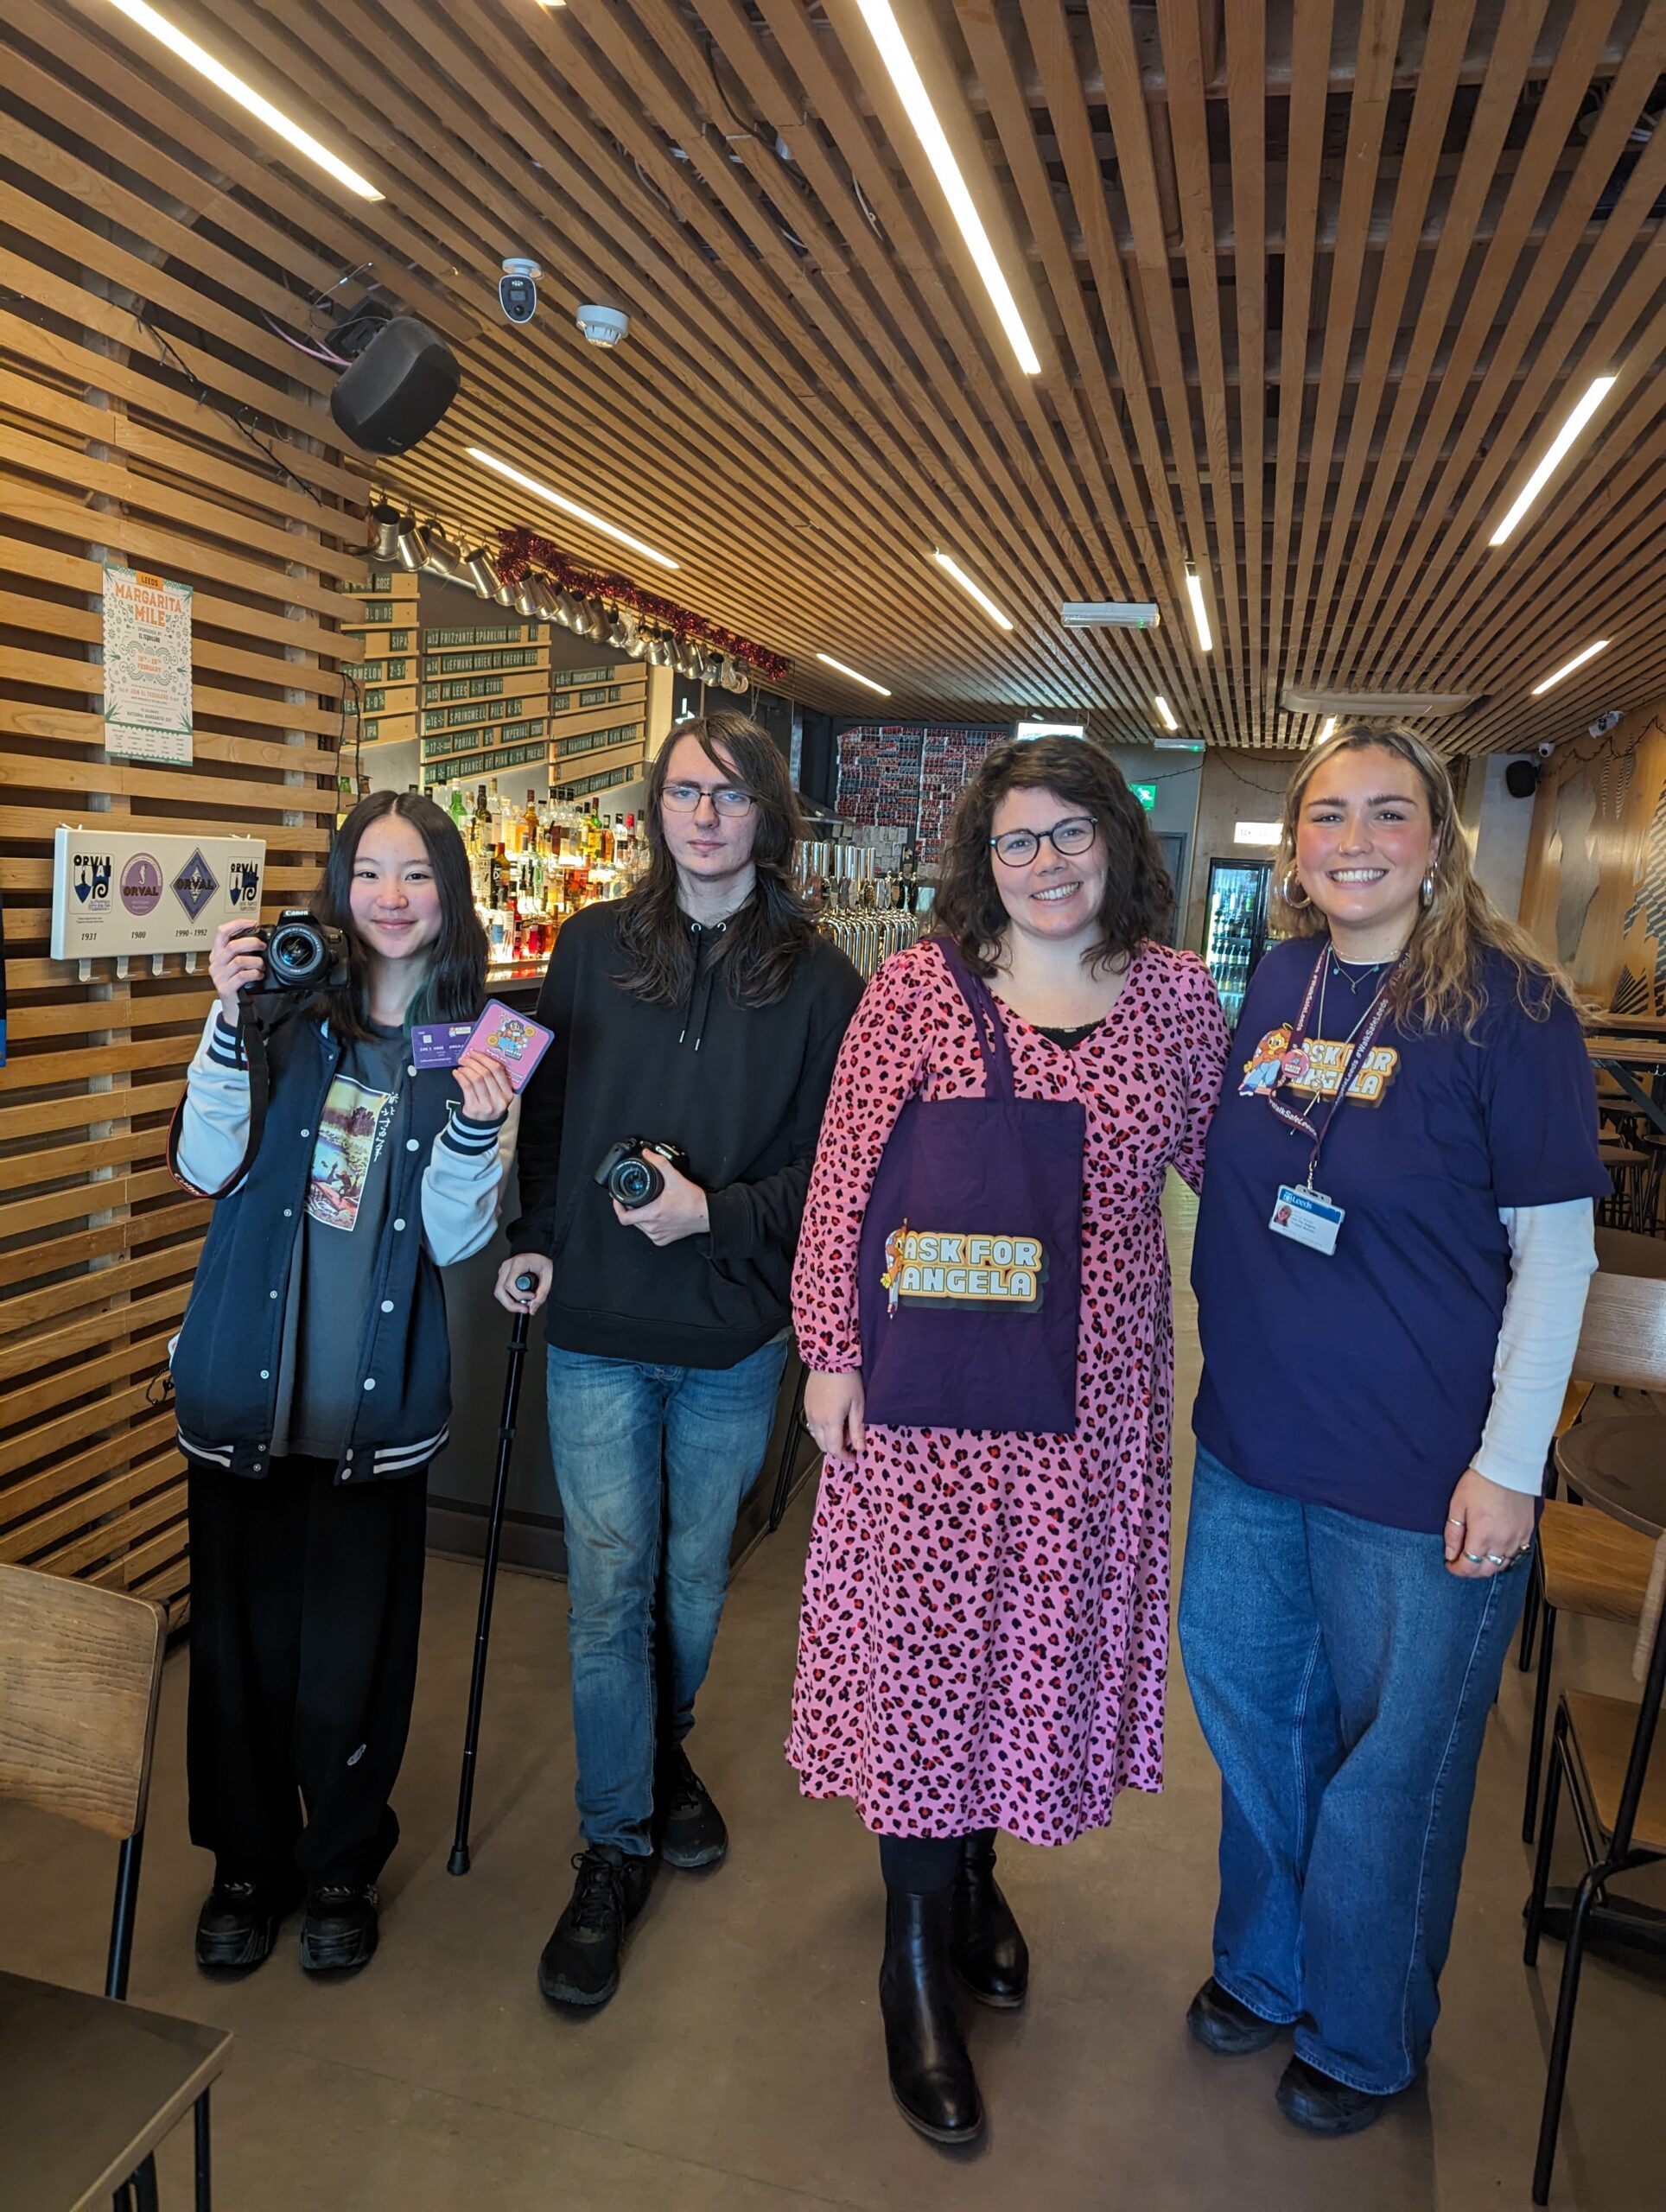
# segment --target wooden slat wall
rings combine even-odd
[[[163,1166],[164,1131],[207,1004],[206,975],[96,963],[91,982],[48,957],[52,833],[59,823],[122,817],[175,833],[254,833],[267,841],[266,912],[303,897],[315,878],[334,814],[341,705],[345,586],[366,572],[361,489],[332,456],[324,377],[271,334],[260,309],[281,302],[289,273],[241,247],[226,189],[198,176],[195,149],[112,98],[100,128],[73,72],[79,40],[66,36],[60,79],[31,62],[24,109],[10,92],[0,179],[0,870],[9,957],[10,1058],[0,1073],[0,1556],[184,1605],[188,1586],[182,1467],[158,1388],[210,1209],[175,1185]],[[188,770],[108,761],[102,745],[101,562],[152,568],[194,588],[195,760]],[[281,448],[289,474],[271,467],[230,419],[240,405]]]
[[[1652,1016],[1666,1013],[1666,701],[1628,714],[1606,736],[1586,736],[1558,748],[1536,794],[1520,918],[1545,950],[1560,959],[1593,1002]]]

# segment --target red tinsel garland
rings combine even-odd
[[[700,616],[686,608],[639,588],[625,577],[588,570],[570,561],[553,542],[525,529],[502,529],[497,567],[506,582],[516,583],[535,565],[552,583],[578,597],[600,599],[664,626],[681,640],[691,639],[752,665],[773,681],[782,681],[791,668],[790,660]]]

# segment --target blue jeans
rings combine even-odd
[[[552,1453],[565,1526],[578,1808],[586,1843],[649,1854],[657,1741],[655,1615],[665,1641],[660,1668],[670,1711],[659,1732],[679,1742],[693,1725],[694,1700],[707,1672],[728,1586],[729,1554],[739,1508],[757,1475],[767,1447],[788,1347],[783,1339],[723,1370],[651,1365],[548,1349],[548,1408]]]
[[[1296,2053],[1327,2075],[1365,2092],[1392,2094],[1423,2069],[1439,2008],[1437,1982],[1449,1948],[1482,1737],[1528,1580],[1523,1564],[1483,1581],[1456,1578],[1445,1567],[1441,1537],[1391,1528],[1247,1485],[1199,1446],[1180,1609],[1180,1646],[1193,1703],[1224,1780],[1219,1900],[1214,1931],[1215,1980],[1263,2019],[1295,2024]]]

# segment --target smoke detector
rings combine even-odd
[[[622,311],[600,305],[581,305],[576,311],[576,321],[582,335],[591,344],[607,348],[615,347],[628,333],[630,317]]]

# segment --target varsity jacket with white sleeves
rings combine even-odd
[[[409,1065],[391,1135],[388,1198],[359,1357],[354,1414],[336,1468],[337,1483],[400,1477],[422,1468],[447,1441],[450,1404],[448,1338],[439,1268],[479,1252],[492,1237],[519,1120],[518,1098],[501,1126],[467,1120],[452,1071]],[[268,1038],[270,1093],[260,1147],[245,1177],[215,1208],[171,1363],[181,1448],[193,1463],[257,1478],[267,1472],[275,1425],[287,1284],[307,1202],[315,1138],[342,1049],[327,1025],[300,1015],[280,1023]],[[232,1028],[214,1007],[188,1071],[177,1154],[181,1175],[204,1190],[218,1189],[242,1161],[250,1128],[250,1081]]]

